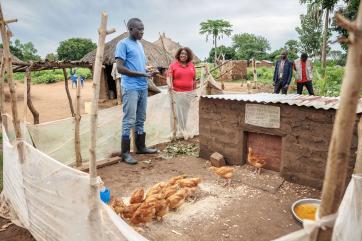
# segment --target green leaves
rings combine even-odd
[[[263,59],[267,58],[267,54],[266,52],[271,49],[269,41],[265,38],[261,36],[257,36],[253,34],[245,33],[241,34],[236,34],[232,37],[233,43],[233,47],[234,47],[236,51],[236,55],[238,59],[244,59],[249,60],[254,57],[258,59]]]
[[[89,39],[79,38],[70,38],[70,39],[60,42],[60,44],[57,50],[57,52],[59,60],[79,60],[85,55],[93,50],[98,46]]]
[[[15,39],[15,42],[10,41],[10,52],[15,56],[21,60],[26,61],[32,60],[33,61],[37,61],[41,59],[39,55],[35,54],[37,53],[37,48],[36,50],[32,42],[28,42],[23,44],[19,39]],[[3,46],[1,43],[0,45],[1,49]]]

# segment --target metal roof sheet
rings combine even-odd
[[[312,96],[307,95],[287,94],[288,95],[265,93],[257,93],[255,94],[232,94],[212,95],[208,95],[202,96],[203,98],[218,99],[231,100],[251,102],[261,103],[265,104],[270,103],[278,103],[292,105],[300,106],[311,107],[318,109],[324,109],[326,110],[333,109],[337,110],[339,106],[339,97],[334,97]],[[360,99],[358,104],[357,113],[362,113],[362,100]]]

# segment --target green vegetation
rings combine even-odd
[[[37,84],[48,84],[53,83],[64,80],[63,70],[59,69],[55,70],[34,71],[31,74],[32,83]],[[90,69],[86,68],[77,68],[77,74],[81,76],[83,76],[87,79],[92,77]],[[14,79],[19,81],[22,82],[24,81],[24,73],[19,72],[14,74]],[[70,71],[68,70],[67,69],[68,80],[70,76]]]
[[[21,60],[25,61],[34,60],[32,61],[37,61],[41,59],[39,55],[36,54],[37,52],[32,42],[28,42],[23,44],[19,39],[16,39],[14,42],[10,41],[10,52],[14,55]],[[2,42],[0,45],[0,48],[3,48]]]
[[[88,53],[95,49],[98,46],[89,39],[79,38],[70,38],[70,39],[63,41],[61,41],[57,50],[58,59],[61,60],[79,60]]]

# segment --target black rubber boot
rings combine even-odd
[[[146,133],[141,134],[137,134],[136,132],[135,137],[136,144],[137,150],[137,154],[153,154],[158,152],[158,149],[154,148],[147,148],[145,145],[145,143]]]
[[[122,156],[121,154],[122,159],[125,163],[130,164],[132,165],[137,164],[137,160],[133,159],[133,158],[130,153],[130,140],[128,139],[122,139]]]

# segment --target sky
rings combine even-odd
[[[31,41],[42,57],[49,53],[55,53],[60,41],[75,37],[89,38],[94,42],[98,42],[98,35],[97,30],[100,23],[100,15],[103,10],[109,15],[108,24],[109,28],[114,27],[117,32],[107,36],[108,41],[126,31],[124,22],[133,17],[138,17],[144,22],[145,28],[144,39],[151,42],[156,41],[159,37],[159,33],[165,32],[168,37],[184,46],[189,46],[201,60],[207,57],[212,45],[212,41],[206,42],[205,36],[199,34],[200,23],[209,19],[223,19],[228,21],[232,24],[233,34],[248,32],[266,37],[270,42],[272,50],[282,47],[287,40],[299,38],[295,30],[300,22],[300,14],[306,13],[306,7],[299,4],[299,0],[193,0],[65,0],[0,0],[5,18],[8,19],[17,18],[19,22],[10,24],[14,39],[18,38],[22,43]],[[224,37],[219,44],[231,45],[231,37]]]

